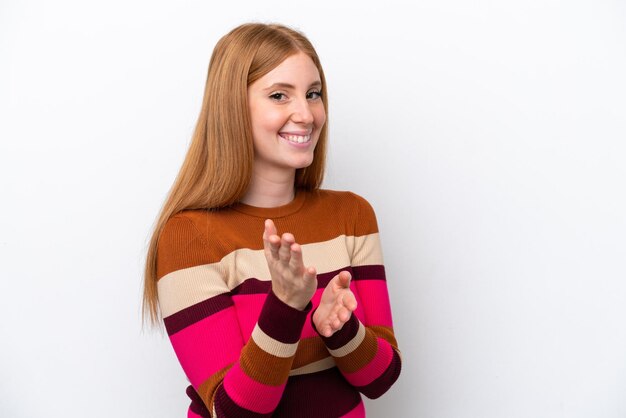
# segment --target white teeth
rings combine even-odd
[[[299,143],[304,143],[310,141],[310,135],[301,136],[299,135],[283,135],[283,137],[292,142]]]

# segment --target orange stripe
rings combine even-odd
[[[300,342],[293,362],[292,369],[299,368],[309,364],[323,359],[329,356],[328,350],[319,336],[303,339]]]
[[[201,398],[205,403],[210,411],[213,408],[214,396],[217,389],[222,382],[226,373],[232,368],[233,364],[231,363],[222,369],[218,371],[211,376],[206,380],[198,387],[197,391]]]
[[[366,328],[372,331],[376,336],[381,338],[387,341],[393,347],[397,350],[398,349],[398,345],[392,328],[384,326],[367,326]]]
[[[158,279],[173,271],[195,266],[209,263],[208,253],[206,245],[201,238],[199,233],[195,228],[191,220],[186,218],[181,215],[176,215],[168,220],[160,236],[157,251],[157,277]]]
[[[157,277],[161,277],[173,271],[197,265],[217,262],[227,254],[241,248],[256,250],[263,249],[262,235],[264,219],[226,209],[228,210],[186,210],[172,217],[166,224],[160,237],[157,267]],[[284,218],[278,218],[274,220],[279,233],[289,232],[293,233],[298,243],[303,244],[327,241],[337,237],[339,231],[344,234],[358,236],[376,233],[378,229],[374,213],[366,201],[350,193],[321,191],[309,193],[304,206],[296,213]],[[333,213],[332,218],[321,217],[329,213]]]
[[[277,386],[284,383],[292,364],[293,357],[283,358],[271,355],[263,350],[255,343],[253,339],[250,339],[241,354],[240,359],[240,366],[244,373],[256,381],[271,386]]]
[[[370,331],[366,329],[366,336],[360,345],[351,353],[343,357],[335,357],[335,362],[342,372],[347,373],[352,373],[361,369],[373,359],[377,351],[378,345],[377,346],[376,336]]]

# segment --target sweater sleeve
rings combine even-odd
[[[355,244],[351,262],[352,276],[351,290],[355,293],[363,311],[363,322],[353,314],[347,323],[330,337],[320,335],[337,366],[347,381],[368,398],[376,398],[385,393],[398,378],[401,370],[401,356],[394,333],[388,292],[376,219],[373,209],[365,199],[355,195],[359,209],[355,229]]]
[[[248,341],[244,341],[233,300],[225,280],[226,272],[221,269],[219,262],[212,262],[208,259],[209,247],[191,220],[179,214],[169,220],[160,236],[157,254],[157,268],[159,304],[168,335],[177,357],[193,388],[204,405],[191,404],[189,416],[206,416],[209,410],[213,417],[253,417],[270,416],[280,401],[285,387],[306,318],[311,308],[311,304],[303,311],[296,310],[280,301],[270,290],[262,307],[257,323]]]

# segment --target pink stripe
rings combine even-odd
[[[182,367],[193,386],[197,388],[200,384],[214,373],[237,360],[243,345],[234,308],[229,307],[186,328],[169,337]]]
[[[366,416],[365,410],[364,403],[361,401],[355,408],[346,414],[341,417],[342,418],[365,418]]]
[[[361,280],[356,283],[358,293],[360,297],[362,305],[365,311],[365,316],[366,322],[363,323],[367,326],[378,325],[392,327],[392,318],[387,287],[385,281],[381,280]]]
[[[286,384],[275,386],[271,386],[260,383],[254,380],[244,373],[237,362],[227,374],[224,379],[224,389],[230,398],[241,407],[254,412],[265,414],[272,412],[276,407],[280,400]]]
[[[232,296],[238,316],[239,326],[245,342],[248,341],[260,315],[263,306],[267,297],[267,294],[245,294],[243,295],[236,295]]]
[[[377,337],[377,352],[373,359],[365,366],[356,372],[344,374],[345,378],[354,386],[364,386],[370,383],[383,374],[383,373],[389,366],[393,357],[393,350],[388,342]]]

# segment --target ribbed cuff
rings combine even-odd
[[[301,333],[308,314],[312,308],[311,302],[301,311],[288,305],[283,302],[270,290],[267,297],[259,317],[258,324],[264,333],[276,340],[280,342],[289,344],[299,342]]]

